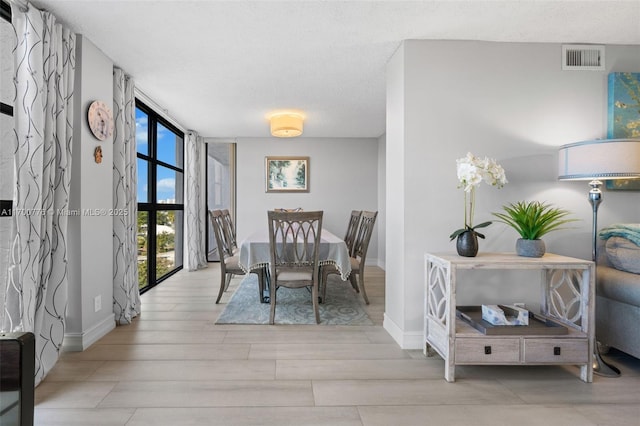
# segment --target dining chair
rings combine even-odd
[[[364,275],[366,258],[369,244],[377,216],[378,212],[363,211],[357,233],[355,237],[350,259],[351,267],[351,272],[349,276],[350,283],[356,291],[361,293],[366,304],[370,304],[366,293]],[[326,289],[329,275],[334,274],[341,274],[334,265],[323,265],[321,269],[321,300],[326,301]]]
[[[310,288],[313,307],[316,323],[320,323],[318,303],[319,283],[319,249],[323,215],[323,211],[293,212],[267,211],[268,219],[270,255],[270,324],[274,324],[276,305],[276,297],[278,288],[282,287],[293,288]]]
[[[233,255],[237,254],[238,250],[237,240],[236,235],[235,228],[230,213],[228,209],[221,209],[224,226],[224,231],[227,239],[231,248]]]
[[[238,261],[238,256],[233,254],[229,239],[226,235],[225,230],[224,213],[220,210],[213,210],[209,212],[211,221],[215,236],[219,254],[220,262],[220,272],[221,276],[220,287],[217,298],[215,303],[218,304],[223,294],[228,288],[231,279],[233,275],[245,275],[245,271],[240,268]],[[264,288],[264,269],[257,269],[250,272],[258,274],[259,294],[262,295]]]

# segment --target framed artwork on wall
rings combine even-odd
[[[309,157],[278,156],[276,157],[266,157],[265,166],[265,170],[266,192],[309,192]]]
[[[640,137],[640,73],[620,72],[609,73],[608,80],[608,126],[607,139],[636,138]]]
[[[640,73],[622,72],[609,73],[608,80],[608,121],[607,138],[612,139],[640,138]],[[640,180],[631,179],[629,180],[621,179],[623,180],[610,180],[606,181],[605,186],[608,190],[629,190],[640,191]]]
[[[625,190],[640,191],[640,179],[620,179],[618,180],[606,180],[605,186],[607,190]]]

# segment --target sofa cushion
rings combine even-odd
[[[622,271],[612,268],[598,265],[596,269],[596,295],[631,305],[640,307],[640,275]]]
[[[640,274],[640,247],[626,238],[620,237],[610,237],[607,241],[605,247],[608,259],[611,265],[617,269],[622,271]]]

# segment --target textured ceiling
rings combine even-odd
[[[441,1],[213,1],[33,0],[36,6],[49,10],[74,31],[87,37],[119,66],[134,77],[137,86],[186,128],[196,130],[204,137],[269,137],[267,114],[282,108],[301,110],[306,114],[304,137],[377,137],[385,132],[385,64],[404,39],[436,39],[529,42],[640,44],[640,1]]]

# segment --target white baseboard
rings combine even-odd
[[[403,331],[395,322],[388,317],[385,312],[383,322],[383,327],[392,337],[398,344],[403,349],[411,350],[416,349],[422,350],[424,345],[423,338],[423,331],[407,332]]]
[[[115,316],[113,313],[105,319],[84,332],[80,333],[65,333],[62,350],[66,352],[79,352],[83,351],[115,328]]]

